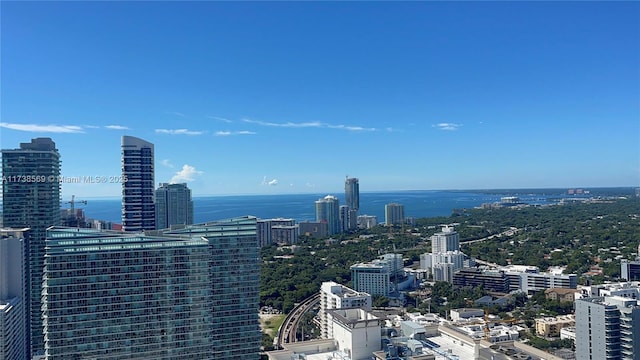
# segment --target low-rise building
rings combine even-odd
[[[561,329],[567,327],[575,327],[575,317],[572,315],[563,315],[565,316],[549,317],[535,319],[536,335],[543,337],[559,337]]]
[[[556,288],[553,288],[545,290],[545,298],[551,300],[563,302],[571,302],[575,301],[575,297],[576,293],[579,293],[579,290],[575,289]]]
[[[469,286],[474,287],[479,286],[483,286],[485,290],[502,293],[507,293],[510,291],[509,280],[503,271],[484,271],[477,268],[463,268],[463,269],[456,271],[453,276],[453,284],[457,286]]]

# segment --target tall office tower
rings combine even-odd
[[[326,222],[328,225],[328,235],[332,235],[340,233],[341,229],[340,226],[340,222],[339,201],[337,197],[330,195],[328,195],[323,198],[318,200],[315,202],[316,212],[316,221],[321,222]]]
[[[188,188],[186,183],[179,183],[175,184],[161,183],[155,194],[156,227],[159,229],[169,228],[173,225],[189,225],[193,224],[193,203],[191,195],[191,190]]]
[[[637,300],[620,296],[607,296],[580,299],[575,301],[576,349],[576,359],[600,360],[617,359],[640,359],[640,305]]]
[[[27,316],[25,300],[27,292],[26,283],[27,277],[24,247],[27,240],[28,229],[0,229],[0,359],[7,359],[26,360],[30,358],[27,341],[26,324]]]
[[[49,138],[35,138],[29,143],[21,143],[18,149],[2,150],[3,199],[3,226],[13,228],[31,228],[31,235],[26,247],[27,265],[29,275],[27,279],[28,297],[25,302],[29,318],[27,325],[28,340],[31,353],[35,354],[44,350],[44,342],[42,328],[41,298],[42,274],[46,233],[47,228],[60,223],[60,155],[53,141]]]
[[[430,237],[432,248],[432,253],[434,254],[441,253],[449,251],[458,251],[460,247],[459,244],[459,236],[453,227],[447,226],[443,226],[440,233],[436,233]]]
[[[155,223],[155,212],[154,191],[155,187],[154,178],[154,145],[148,142],[138,138],[129,136],[122,136],[122,173],[124,181],[122,183],[122,223],[124,231],[134,231],[153,230],[156,228]]]
[[[214,306],[212,311],[213,327],[211,359],[225,359],[254,360],[258,358],[261,344],[261,332],[258,319],[260,274],[259,246],[256,234],[256,217],[240,217],[231,219],[187,226],[182,229],[162,231],[167,235],[187,234],[198,239],[203,238],[208,241],[211,261],[210,278],[212,285]]]
[[[330,325],[330,317],[328,313],[331,310],[353,308],[361,308],[370,312],[372,305],[372,296],[363,292],[357,292],[343,285],[331,281],[331,282],[322,282],[320,292],[320,308],[318,313],[320,320],[322,338],[328,339],[333,337],[332,327]]]
[[[385,204],[385,223],[387,226],[392,225],[398,225],[404,223],[404,206],[400,204],[396,203]]]
[[[156,236],[73,228],[52,227],[48,231],[42,292],[45,341],[45,360],[86,359],[214,359],[211,355],[214,317],[211,309],[215,306],[211,293],[213,284],[209,277],[211,265],[208,241],[187,236]]]
[[[351,209],[357,212],[359,209],[359,180],[356,178],[349,178],[347,177],[345,181],[345,193],[346,205]]]

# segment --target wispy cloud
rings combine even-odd
[[[30,132],[57,133],[83,133],[84,131],[81,126],[71,125],[50,125],[28,124],[20,124],[12,123],[0,122],[0,127],[14,130]]]
[[[256,134],[256,132],[243,130],[244,131],[219,131],[215,132],[214,136],[224,136],[243,135],[252,135]]]
[[[267,176],[264,176],[261,184],[264,185],[271,186],[275,186],[277,185],[279,181],[276,179],[274,179],[268,180]]]
[[[108,125],[103,127],[107,128],[105,129],[120,130],[129,130],[129,127],[121,125]]]
[[[439,124],[434,124],[433,127],[434,127],[441,130],[452,131],[458,130],[462,125],[463,124],[447,123],[437,123]]]
[[[193,181],[195,176],[203,174],[203,172],[198,170],[193,166],[185,164],[180,171],[176,172],[169,182],[173,184]]]
[[[274,127],[291,128],[322,128],[339,129],[351,131],[376,131],[376,128],[367,128],[359,126],[341,125],[337,125],[325,123],[317,121],[309,122],[304,122],[296,123],[292,122],[278,123],[261,121],[257,120],[253,120],[244,118],[242,121],[248,123],[264,126]]]
[[[175,115],[181,117],[186,117],[186,115],[180,112],[174,111],[170,112],[166,112],[169,114]]]
[[[215,116],[207,116],[207,118],[216,120],[221,121],[227,123],[232,123],[233,121],[229,119],[224,118]]]
[[[175,135],[201,135],[205,133],[204,131],[199,131],[184,129],[155,129],[156,134],[157,133]]]
[[[171,163],[169,159],[163,159],[161,162],[162,165],[167,167],[171,168],[175,167]]]

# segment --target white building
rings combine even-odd
[[[377,295],[388,296],[391,291],[391,275],[387,267],[383,264],[367,263],[361,263],[350,266],[353,286],[356,291],[368,293],[372,295]]]
[[[436,233],[430,237],[433,252],[420,255],[420,267],[429,271],[434,281],[440,281],[453,282],[453,274],[455,271],[472,265],[465,254],[459,251],[459,236],[452,226],[443,226],[440,233]]]
[[[26,341],[26,323],[25,294],[26,288],[25,284],[26,276],[23,253],[24,233],[29,229],[0,229],[0,359],[15,359],[19,360],[28,359],[27,355],[28,351]]]
[[[576,329],[576,359],[637,359],[640,345],[638,338],[640,331],[640,305],[637,300],[618,296],[609,296],[605,297],[594,297],[575,300]]]
[[[404,278],[404,270],[402,254],[386,254],[377,259],[369,263],[360,263],[351,266],[352,280],[353,286],[356,291],[365,292],[372,295],[379,295],[388,296],[396,291],[395,285],[401,282]]]
[[[321,333],[323,338],[332,338],[333,336],[328,315],[328,311],[337,309],[356,308],[361,308],[370,312],[372,305],[372,296],[364,292],[357,292],[350,288],[334,282],[323,282],[320,291],[321,295],[319,315],[321,324]]]
[[[377,216],[369,215],[360,215],[358,216],[357,217],[357,227],[360,229],[368,229],[374,227],[378,224]]]
[[[400,204],[396,203],[385,204],[385,225],[389,226],[390,225],[399,225],[404,223],[404,206]]]
[[[329,312],[332,323],[332,333],[339,350],[348,353],[350,356],[351,360],[367,360],[371,359],[373,352],[381,350],[381,328],[384,322],[379,318],[362,309],[338,309]]]
[[[500,270],[503,271],[509,280],[509,291],[520,290],[528,294],[532,294],[536,292],[552,288],[577,289],[577,274],[563,274],[557,270],[550,272],[540,273],[538,268],[534,266],[510,265],[509,266],[501,267]]]
[[[457,232],[452,227],[445,225],[441,230],[441,232],[435,234],[430,237],[432,248],[432,254],[441,253],[451,251],[458,251],[460,246],[459,245],[459,236]]]

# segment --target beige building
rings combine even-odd
[[[550,317],[540,318],[535,320],[536,330],[536,335],[543,337],[559,337],[561,329],[567,327],[575,327],[575,315],[562,315],[564,316]]]
[[[571,302],[575,301],[575,293],[580,291],[575,289],[557,288],[553,288],[545,290],[545,299],[556,300],[562,302]]]

